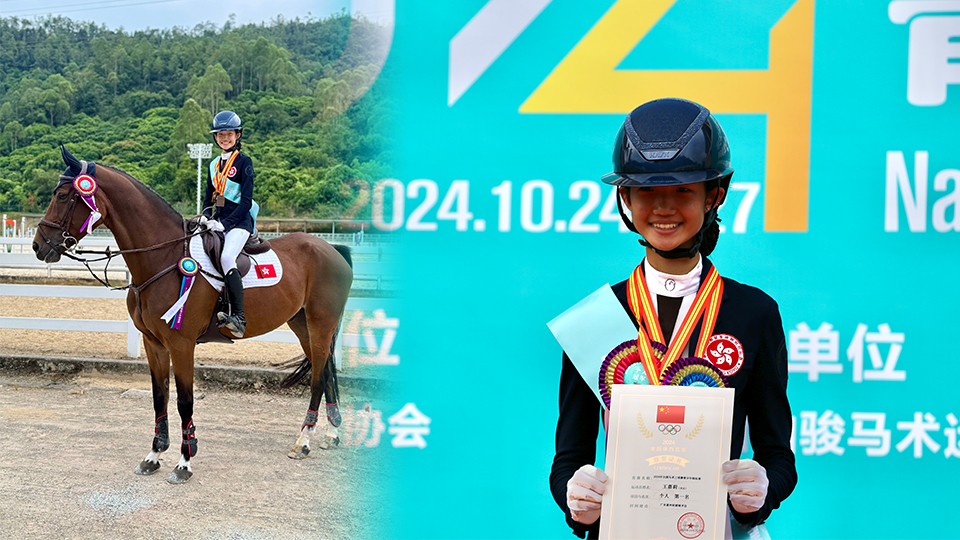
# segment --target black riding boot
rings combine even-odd
[[[242,338],[244,333],[246,324],[243,309],[243,292],[242,279],[237,269],[232,269],[226,275],[224,279],[229,295],[231,307],[231,315],[220,311],[218,315],[219,326],[227,329],[236,338]]]

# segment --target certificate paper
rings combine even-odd
[[[702,387],[631,385],[613,385],[605,469],[610,479],[603,497],[600,522],[600,539],[674,539],[687,540],[724,539],[728,488],[721,481],[721,464],[729,459],[734,390]]]

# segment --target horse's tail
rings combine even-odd
[[[350,247],[345,245],[335,244],[334,246],[335,250],[339,252],[343,257],[351,268],[353,268],[352,261],[351,251]]]
[[[278,367],[287,368],[297,366],[295,370],[281,381],[280,386],[282,388],[291,388],[297,384],[311,373],[311,361],[304,355],[300,355],[289,362]]]
[[[300,355],[289,362],[280,366],[281,369],[289,368],[295,366],[297,367],[292,372],[280,382],[280,388],[291,388],[299,383],[310,375],[312,371],[312,362],[304,355]],[[327,364],[335,361],[334,353],[336,342],[336,334],[332,338],[329,354],[327,358]],[[332,366],[327,365],[324,371],[330,372]]]

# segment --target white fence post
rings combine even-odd
[[[127,356],[131,358],[137,358],[140,356],[141,346],[141,335],[139,331],[135,326],[131,318],[128,315],[127,344]]]

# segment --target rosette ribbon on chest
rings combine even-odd
[[[652,298],[647,288],[642,265],[638,265],[629,279],[627,289],[627,301],[639,325],[637,339],[624,342],[610,352],[602,364],[599,375],[600,393],[606,407],[610,408],[610,387],[614,384],[638,384],[727,387],[726,377],[710,362],[704,359],[708,342],[717,321],[723,290],[723,281],[715,267],[711,267],[690,308],[668,347],[653,306]],[[701,333],[695,351],[695,357],[680,358],[681,353],[688,343],[697,324],[702,318]]]
[[[178,330],[181,328],[182,321],[185,311],[185,304],[187,300],[194,281],[194,277],[199,273],[199,266],[196,260],[190,257],[183,257],[178,264],[178,268],[183,277],[182,279],[179,298],[175,304],[165,313],[161,317],[164,321],[171,324],[171,329]]]

